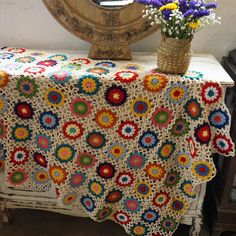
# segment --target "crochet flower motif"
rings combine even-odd
[[[76,64],[85,65],[87,65],[91,63],[91,61],[87,58],[74,58],[76,59],[72,59],[71,61]]]
[[[64,183],[67,178],[68,173],[67,173],[65,169],[58,165],[54,165],[49,167],[49,174],[52,180],[55,184],[60,185]]]
[[[189,126],[190,124],[187,120],[182,118],[177,118],[174,124],[175,125],[173,125],[171,130],[171,134],[176,137],[181,136],[183,136],[189,132],[190,128]]]
[[[139,141],[139,145],[144,148],[147,149],[153,148],[157,145],[158,141],[159,141],[155,132],[151,131],[150,132],[149,130],[145,132],[140,136]]]
[[[19,148],[16,148],[11,152],[10,157],[11,162],[12,162],[16,165],[24,164],[28,161],[29,157],[29,151],[25,149],[27,148],[21,147],[17,147]]]
[[[110,71],[108,69],[100,67],[93,67],[95,68],[91,68],[87,69],[88,74],[89,73],[92,73],[100,75],[105,75],[109,73]]]
[[[139,97],[138,97],[132,101],[131,106],[130,108],[133,115],[138,117],[142,117],[147,116],[147,115],[149,112],[151,108],[151,104],[149,100],[145,98]]]
[[[57,160],[61,163],[65,163],[71,161],[75,156],[75,151],[74,147],[68,144],[61,144],[57,146],[55,150],[54,154]]]
[[[120,71],[121,72],[117,72],[115,75],[116,79],[123,83],[129,83],[136,80],[138,78],[138,74],[136,72],[130,71]]]
[[[118,128],[118,133],[120,136],[121,137],[127,140],[134,139],[138,134],[139,129],[137,124],[132,121],[122,121]]]
[[[47,163],[48,163],[46,159],[46,157],[41,154],[37,152],[35,152],[33,157],[34,157],[35,162],[39,165],[46,168],[47,167]]]
[[[203,182],[210,180],[215,174],[215,168],[208,162],[200,160],[201,161],[194,162],[191,168],[193,174],[195,178],[202,182],[205,181]]]
[[[2,59],[3,60],[7,60],[12,58],[13,56],[14,58],[14,54],[12,53],[0,53],[0,61]]]
[[[146,209],[143,213],[141,217],[144,222],[149,223],[155,223],[160,217],[159,213],[156,211],[150,208],[151,209]]]
[[[191,99],[187,101],[184,107],[186,113],[190,118],[194,120],[198,120],[202,115],[202,112],[203,110],[200,104],[197,99]]]
[[[181,83],[174,83],[167,89],[166,94],[167,99],[171,102],[170,103],[176,104],[180,104],[183,103],[183,102],[188,95],[188,87]]]
[[[65,94],[60,90],[56,88],[50,88],[45,92],[44,97],[45,101],[48,106],[59,107],[60,107],[64,104],[65,100]]]
[[[147,227],[144,225],[140,223],[136,224],[131,228],[131,234],[135,236],[147,235],[148,231]]]
[[[44,169],[36,169],[32,175],[33,180],[38,184],[46,184],[50,182],[50,179],[48,174],[46,170]]]
[[[107,219],[110,215],[112,212],[112,208],[108,207],[103,207],[102,209],[98,210],[97,214],[96,215],[96,219],[99,221],[103,221]]]
[[[195,143],[192,137],[189,137],[187,140],[187,144],[189,152],[192,158],[195,158],[197,155],[197,151]]]
[[[122,86],[114,85],[110,86],[112,87],[107,88],[107,90],[105,92],[105,99],[109,105],[110,104],[112,106],[120,106],[124,104],[126,102],[127,98],[127,92]]]
[[[114,143],[110,145],[107,151],[107,155],[111,158],[115,160],[119,160],[124,158],[126,155],[126,148],[124,144],[120,143]]]
[[[141,201],[137,200],[136,198],[130,197],[128,198],[126,198],[123,203],[124,208],[128,211],[134,213],[138,212],[140,211],[142,207],[141,205]]]
[[[130,63],[125,65],[122,67],[122,68],[126,70],[133,71],[143,70],[145,68],[139,64]]]
[[[190,166],[191,162],[190,157],[188,153],[183,151],[179,151],[175,158],[176,164],[181,168],[185,168]]]
[[[30,74],[31,75],[35,75],[44,73],[46,69],[44,67],[40,66],[31,66],[33,67],[29,67],[24,70],[24,72]]]
[[[84,196],[82,196],[81,200],[80,200],[85,209],[89,212],[92,212],[96,206],[95,207],[95,202],[92,197],[91,197],[88,195]]]
[[[39,119],[39,120],[41,127],[47,130],[52,130],[56,128],[59,124],[59,120],[58,116],[54,113],[50,111],[46,111],[48,112],[44,112],[40,114]]]
[[[158,191],[153,199],[153,202],[154,206],[158,207],[159,208],[160,208],[167,205],[170,200],[170,196],[169,193],[162,191],[159,192]]]
[[[211,138],[211,131],[210,127],[208,123],[204,122],[203,124],[198,125],[196,129],[195,128],[195,132],[194,134],[197,142],[201,143],[202,144],[208,144],[210,142]]]
[[[50,59],[51,60],[46,60],[37,62],[37,65],[41,66],[50,67],[57,65],[57,61]]]
[[[74,203],[76,200],[78,196],[76,193],[70,192],[68,193],[63,197],[62,201],[63,205],[68,206]]]
[[[21,186],[25,183],[26,183],[29,178],[29,174],[25,170],[21,168],[17,168],[17,169],[13,171],[9,174],[8,173],[7,179],[10,185],[13,186],[17,186],[15,187]]]
[[[35,141],[38,148],[43,151],[48,151],[50,150],[52,146],[51,137],[43,134],[41,132],[39,135],[38,133],[35,137]]]
[[[17,142],[23,142],[31,139],[32,134],[32,130],[30,129],[28,125],[23,125],[17,124],[13,127],[12,132],[12,138]],[[1,131],[0,134],[1,136]]]
[[[77,117],[84,118],[90,115],[92,108],[92,106],[89,101],[86,100],[82,98],[77,98],[72,100],[69,106],[70,106],[70,110],[73,115]]]
[[[144,82],[144,88],[149,91],[152,92],[159,92],[165,88],[167,83],[167,78],[164,74],[156,73],[154,74],[145,76],[143,80]]]
[[[101,178],[105,179],[109,179],[114,177],[116,171],[114,166],[111,164],[107,162],[103,162],[105,163],[100,163],[97,168],[97,173]]]
[[[136,152],[131,153],[127,160],[127,164],[129,168],[134,169],[139,169],[143,167],[145,163],[146,159],[145,155],[144,155],[141,153],[134,151]]]
[[[171,204],[171,211],[175,213],[173,214],[181,214],[186,210],[187,206],[186,202],[181,198],[174,198]]]
[[[105,137],[106,136],[101,133],[102,132],[93,131],[89,133],[88,134],[86,137],[86,141],[89,146],[94,149],[99,149],[104,147],[107,141]]]
[[[109,191],[105,199],[105,202],[108,203],[114,203],[118,202],[122,199],[123,195],[123,194],[120,190],[114,189],[110,191]]]
[[[147,165],[145,171],[147,176],[151,179],[156,180],[160,180],[164,177],[166,172],[164,166],[160,165],[162,164],[151,163]]]
[[[203,74],[201,72],[195,71],[188,71],[183,75],[180,77],[192,80],[199,80],[203,78]]]
[[[223,92],[221,87],[218,83],[212,82],[207,82],[202,86],[202,89],[201,93],[202,99],[205,103],[206,104],[212,104],[217,102],[222,96]]]
[[[94,95],[98,92],[100,87],[100,83],[98,77],[95,76],[91,74],[87,74],[89,75],[85,75],[79,78],[78,82],[76,86],[78,88],[80,92],[86,95]]]
[[[226,111],[224,111],[221,109],[215,109],[210,113],[209,118],[210,125],[220,129],[224,128],[225,126],[229,124],[229,117]]]
[[[5,71],[1,70],[0,71],[0,88],[1,88],[5,87],[8,83],[9,81],[9,77],[7,73]]]
[[[49,75],[50,80],[57,84],[64,84],[68,82],[69,82],[72,77],[71,72],[65,71],[61,70],[63,71],[60,71],[54,72]]]
[[[84,131],[84,130],[81,124],[75,121],[69,121],[71,122],[67,122],[63,125],[62,130],[65,137],[71,140],[75,140],[79,138],[83,135]]]
[[[142,198],[146,198],[150,196],[152,192],[152,188],[150,184],[148,182],[142,181],[137,181],[135,185],[135,191],[137,195],[138,196]]]
[[[33,79],[31,79],[27,77],[20,77],[17,82],[16,87],[20,95],[25,97],[30,98],[34,97],[38,91],[38,86]]]
[[[22,63],[31,63],[35,61],[36,59],[34,57],[30,56],[26,56],[24,57],[20,57],[15,59],[15,62]]]
[[[77,165],[79,166],[87,169],[92,167],[96,164],[97,160],[95,156],[92,154],[88,152],[83,152],[79,154],[77,158]]]
[[[27,50],[24,48],[11,47],[13,48],[8,48],[7,51],[14,54],[21,54],[25,52]]]
[[[53,54],[55,55],[50,55],[48,58],[52,60],[59,61],[66,61],[68,59],[67,55],[63,54]]]
[[[70,179],[70,183],[69,181],[71,187],[74,188],[79,189],[82,185],[83,187],[84,182],[85,182],[87,177],[86,176],[85,174],[79,171],[76,171],[75,173],[71,175]]]
[[[69,63],[64,65],[60,68],[62,69],[65,70],[73,71],[73,70],[77,71],[81,69],[81,65],[79,64]]]
[[[162,144],[159,148],[157,152],[157,156],[163,160],[167,160],[171,157],[175,150],[175,145],[176,147],[175,143],[172,142],[168,140],[163,143]]]
[[[166,128],[172,121],[173,116],[171,111],[169,109],[165,108],[161,107],[163,108],[159,108],[153,113],[152,118],[152,123],[159,128]]]
[[[88,189],[89,191],[94,197],[98,198],[102,196],[103,196],[105,189],[104,184],[103,184],[99,181],[95,179],[91,180],[90,181],[88,184]]]
[[[102,61],[97,63],[96,62],[95,66],[108,68],[112,68],[116,67],[116,64],[114,62],[110,61]]]
[[[216,134],[213,139],[213,145],[216,151],[220,153],[220,154],[227,155],[233,155],[230,153],[232,153],[234,149],[234,145],[230,139],[224,134]]]
[[[122,211],[117,211],[113,216],[116,222],[122,225],[126,225],[130,223],[131,220],[130,217],[126,212]]]
[[[26,102],[19,102],[15,105],[14,109],[17,116],[22,119],[32,119],[33,115],[34,115],[34,111],[31,104]]]
[[[193,190],[193,188],[192,181],[188,180],[184,180],[181,184],[180,188],[179,188],[184,195],[189,198],[194,199],[196,196]]]
[[[120,172],[117,177],[116,180],[116,184],[122,187],[127,187],[132,185],[134,181],[134,177],[132,173],[127,171],[123,171],[125,172]]]
[[[169,233],[167,232],[171,232],[174,231],[177,227],[178,224],[177,223],[173,217],[167,216],[163,218],[160,223],[160,227],[163,231]]]
[[[95,118],[95,122],[101,127],[106,129],[108,128],[112,128],[116,123],[117,122],[117,118],[114,112],[113,112],[108,109],[104,109],[100,110],[100,111],[96,113]]]
[[[180,173],[174,170],[170,170],[172,171],[168,172],[164,183],[167,187],[172,187],[178,184],[181,178],[180,175]]]

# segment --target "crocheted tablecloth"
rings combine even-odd
[[[0,112],[1,170],[5,169],[8,185],[38,191],[47,191],[52,183],[55,187],[59,201],[64,207],[75,207],[82,204],[90,217],[96,221],[113,220],[122,225],[129,235],[148,235],[157,236],[172,235],[178,226],[179,220],[195,197],[194,187],[211,179],[216,175],[211,153],[216,152],[226,156],[234,156],[234,145],[229,135],[230,123],[230,115],[224,103],[223,91],[220,84],[209,80],[200,72],[192,71],[183,76],[159,74],[155,67],[151,69],[140,64],[106,61],[95,61],[76,55],[27,50],[22,48],[6,48],[0,52]]]

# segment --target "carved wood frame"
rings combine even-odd
[[[130,4],[121,8],[104,8],[97,5],[90,0],[42,0],[50,12],[56,19],[59,23],[76,36],[92,44],[92,46],[89,52],[89,57],[95,59],[131,59],[131,49],[130,44],[142,39],[159,29],[159,25],[151,26],[147,18],[142,18],[142,11],[145,7],[142,5],[135,3]]]

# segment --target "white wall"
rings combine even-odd
[[[77,38],[68,32],[52,17],[43,4],[41,0],[0,0],[0,46],[16,46],[32,48],[59,49],[71,49],[88,50],[89,44]],[[197,33],[193,41],[193,49],[195,53],[210,53],[215,55],[219,59],[233,49],[236,48],[236,0],[218,0],[220,7],[217,11],[218,15],[222,17],[222,26],[212,26]],[[159,41],[159,31],[149,37],[133,45],[133,50],[138,51],[155,51]]]

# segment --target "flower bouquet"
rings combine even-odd
[[[157,55],[158,67],[161,72],[168,73],[184,74],[187,70],[189,66],[191,57],[191,43],[194,33],[206,25],[211,24],[220,23],[220,17],[217,18],[214,9],[218,7],[216,2],[210,2],[207,0],[136,0],[137,3],[145,4],[146,6],[143,17],[148,17],[151,22],[151,25],[157,24],[161,24],[161,33],[162,33],[160,46],[157,51]]]

